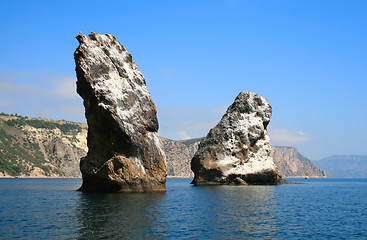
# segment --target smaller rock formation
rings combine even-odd
[[[88,124],[88,152],[86,157],[81,159],[80,167],[83,179],[83,183],[80,189],[82,191],[134,192],[159,191],[165,191],[166,177],[167,173],[163,146],[158,134],[158,122],[156,108],[147,89],[145,80],[138,68],[131,55],[113,36],[108,34],[100,35],[96,33],[91,33],[88,38],[81,34],[76,37],[80,44],[74,55],[76,64],[77,82],[77,91],[84,101],[85,113]]]
[[[280,174],[274,164],[273,159],[269,156],[271,149],[270,141],[266,129],[269,123],[272,112],[272,108],[266,99],[254,93],[243,91],[236,98],[234,102],[227,110],[225,114],[217,125],[211,129],[205,139],[201,141],[200,145],[191,162],[191,168],[195,175],[192,183],[197,185],[208,184],[279,184],[284,182]]]

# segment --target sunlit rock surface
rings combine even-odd
[[[243,91],[236,98],[234,102],[227,110],[225,114],[217,125],[211,129],[205,139],[201,141],[200,145],[191,162],[191,168],[194,173],[194,178],[192,183],[197,185],[206,184],[278,184],[283,182],[282,178],[270,156],[271,147],[266,128],[269,124],[272,113],[272,108],[266,99],[254,93]]]
[[[167,174],[164,151],[158,133],[158,124],[156,108],[147,89],[145,80],[138,68],[131,55],[113,36],[108,34],[100,35],[96,33],[91,33],[88,38],[81,33],[76,37],[80,44],[74,54],[76,64],[77,82],[77,91],[84,101],[85,113],[88,124],[88,152],[86,157],[81,159],[80,167],[83,179],[83,183],[80,189],[82,191],[132,192],[159,191],[165,191],[166,176]]]

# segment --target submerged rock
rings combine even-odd
[[[158,134],[158,124],[156,108],[147,89],[145,80],[138,68],[131,55],[113,36],[108,34],[100,35],[92,32],[87,39],[86,35],[80,34],[76,37],[80,44],[74,54],[76,64],[77,82],[77,91],[84,101],[85,113],[88,124],[88,151],[87,156],[81,159],[80,166],[83,179],[83,183],[79,190],[86,191],[129,192],[162,191],[166,190],[165,186],[167,173],[163,146]]]
[[[272,108],[266,99],[254,93],[243,91],[236,98],[234,102],[227,110],[225,114],[217,125],[209,131],[208,135],[201,142],[197,151],[191,161],[191,168],[194,173],[194,178],[192,183],[197,185],[206,184],[278,184],[283,182],[280,174],[274,164],[273,159],[269,156],[271,149],[270,141],[266,129],[269,123],[272,112]]]

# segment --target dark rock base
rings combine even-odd
[[[273,171],[269,171],[267,172],[261,172],[253,174],[239,175],[235,175],[235,174],[227,176],[227,177],[204,179],[200,177],[195,177],[191,183],[191,184],[198,185],[254,185],[276,185],[285,183],[289,183],[286,180],[282,179],[281,175],[277,172]]]
[[[129,187],[119,185],[119,184],[111,182],[107,184],[103,184],[95,180],[93,181],[87,180],[89,179],[85,179],[84,178],[82,186],[76,191],[89,192],[101,192],[106,193],[139,192],[166,192],[166,189],[165,184],[160,183],[152,184],[148,186],[145,184],[139,184],[129,183]]]

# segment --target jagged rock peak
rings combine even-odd
[[[151,191],[165,191],[165,185],[167,172],[163,147],[158,134],[158,122],[156,108],[152,100],[144,79],[131,55],[112,35],[106,34],[102,35],[92,32],[87,39],[86,35],[80,34],[76,37],[80,44],[74,54],[76,64],[77,84],[77,91],[84,101],[85,113],[88,124],[88,153],[86,157],[81,159],[80,167],[83,179],[82,191],[108,191],[112,192]]]
[[[228,109],[218,124],[213,128],[209,132],[205,139],[201,141],[200,145],[191,162],[191,168],[195,175],[192,183],[197,185],[206,184],[278,184],[283,182],[282,178],[274,164],[273,159],[269,156],[271,149],[270,141],[266,129],[270,121],[272,113],[272,108],[266,99],[254,93],[243,91],[236,98],[234,102]]]

